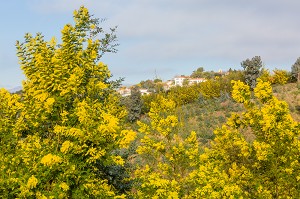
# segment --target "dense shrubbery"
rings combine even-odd
[[[300,56],[292,66],[291,69],[291,80],[292,82],[296,82],[296,81],[300,82]]]
[[[222,94],[220,97],[216,98],[207,99],[201,96],[198,101],[181,107],[177,112],[180,119],[185,125],[184,131],[180,134],[184,134],[187,132],[196,131],[199,141],[204,145],[209,145],[210,141],[215,137],[213,131],[217,128],[222,126],[230,116],[232,112],[240,112],[244,109],[239,104],[235,103],[232,99],[229,94]]]
[[[263,69],[261,73],[260,79],[264,81],[267,81],[271,83],[272,84],[278,84],[283,85],[287,83],[291,77],[289,73],[288,75],[288,72],[284,70],[281,70],[277,69],[273,70],[273,74],[270,74],[269,70],[265,69]]]
[[[136,182],[135,188],[137,191],[134,195],[139,198],[151,198],[155,197],[164,198],[181,198],[189,194],[190,189],[187,185],[187,181],[190,174],[198,163],[197,159],[199,159],[199,148],[197,140],[196,133],[192,132],[188,137],[182,137],[179,133],[182,128],[182,123],[180,123],[176,115],[176,106],[174,102],[160,96],[158,102],[153,102],[149,114],[149,122],[138,122],[139,128],[139,132],[143,135],[140,140],[140,144],[136,150],[142,160],[142,164],[137,166],[134,176]]]
[[[203,97],[207,99],[217,98],[224,94],[230,94],[232,90],[232,86],[231,81],[234,80],[244,80],[243,72],[239,71],[233,71],[228,74],[223,76],[217,76],[214,78],[198,84],[188,85],[182,87],[178,86],[176,87],[172,87],[165,95],[165,97],[171,100],[172,100],[179,106],[195,102],[201,97]],[[149,107],[149,102],[148,105]]]
[[[125,124],[126,112],[115,90],[116,82],[109,81],[110,73],[106,65],[98,61],[104,53],[114,51],[115,33],[105,34],[104,39],[98,40],[96,36],[104,31],[98,27],[98,21],[91,18],[86,8],[82,7],[74,13],[75,25],[66,25],[62,31],[62,42],[59,46],[53,38],[50,42],[45,42],[41,34],[25,36],[25,42],[17,45],[21,66],[27,78],[21,95],[13,94],[0,88],[0,156],[1,160],[0,196],[4,198],[167,198],[300,198],[300,139],[300,124],[292,119],[287,104],[273,96],[271,84],[285,84],[288,78],[287,72],[275,69],[273,76],[264,70],[258,80],[246,75],[252,88],[244,83],[244,74],[240,71],[231,71],[228,75],[213,78],[201,84],[173,88],[169,91],[142,97],[136,88],[127,100],[127,121],[132,122],[138,119],[136,131],[131,130],[133,124]],[[243,64],[251,68],[251,59]],[[200,68],[196,75],[203,75]]]
[[[125,189],[117,185],[111,180],[116,167],[124,166],[124,159],[116,153],[115,149],[126,147],[135,136],[135,132],[128,130],[123,130],[120,125],[126,111],[119,104],[119,100],[114,89],[114,83],[109,81],[110,73],[106,65],[98,61],[104,52],[113,51],[114,33],[107,33],[103,39],[99,40],[96,35],[103,32],[98,26],[98,21],[91,18],[86,8],[82,7],[74,13],[75,25],[67,24],[62,31],[62,42],[59,46],[54,39],[47,43],[41,34],[34,36],[26,34],[24,43],[17,43],[18,54],[22,68],[27,78],[23,85],[23,92],[22,97],[10,94],[5,90],[0,90],[0,104],[1,110],[0,114],[1,156],[0,194],[2,198],[87,198],[91,197],[102,198],[112,197],[123,194]],[[123,183],[126,173],[124,169],[118,169],[119,184]]]
[[[299,160],[300,150],[300,144],[299,137],[300,125],[291,118],[287,104],[273,96],[270,83],[259,80],[254,90],[254,100],[249,87],[240,81],[234,82],[232,97],[238,102],[244,104],[245,112],[232,114],[225,125],[215,130],[215,136],[210,147],[202,151],[198,141],[188,142],[196,139],[196,133],[192,133],[189,138],[181,137],[179,120],[174,114],[175,103],[161,97],[160,104],[153,103],[149,115],[150,121],[146,123],[140,123],[140,132],[144,134],[137,152],[145,158],[142,165],[136,170],[135,177],[137,181],[137,185],[135,194],[140,197],[163,197],[171,196],[175,198],[216,198],[225,197],[266,198],[286,197],[298,198],[300,194],[299,172],[300,168]],[[254,136],[249,140],[244,133],[246,130]]]
[[[178,86],[171,88],[168,92],[166,97],[171,100],[174,101],[177,105],[178,106],[190,103],[196,101],[199,97],[200,89],[199,85],[195,85],[187,86],[189,85],[181,87],[179,86]]]
[[[138,88],[138,87],[135,86],[131,88],[131,94],[132,95],[121,98],[121,104],[124,105],[127,109],[127,121],[131,123],[135,122],[137,120],[141,117],[142,112],[142,108],[143,104],[141,93]]]

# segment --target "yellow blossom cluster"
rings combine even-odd
[[[149,114],[150,122],[137,122],[140,127],[139,132],[143,134],[143,137],[138,141],[142,144],[137,147],[136,151],[140,156],[144,162],[144,164],[134,172],[135,178],[138,182],[137,193],[136,197],[143,198],[181,198],[189,195],[190,188],[187,187],[188,176],[199,163],[199,147],[197,137],[195,132],[191,132],[190,136],[186,138],[181,137],[178,132],[182,126],[178,121],[178,119],[175,114],[175,104],[174,102],[162,97],[158,97],[158,102],[152,102],[151,108]]]
[[[41,163],[46,166],[50,166],[60,163],[62,161],[61,157],[60,157],[56,155],[49,154],[45,155],[41,160]]]
[[[272,98],[272,88],[270,82],[264,82],[260,79],[258,79],[258,81],[257,85],[254,89],[255,96],[263,102],[265,102],[271,98]]]
[[[113,153],[121,146],[127,148],[135,137],[135,132],[123,129],[120,125],[126,114],[125,108],[120,105],[120,98],[115,89],[115,81],[108,80],[111,76],[107,66],[99,60],[105,52],[114,51],[115,34],[113,30],[109,33],[101,29],[97,19],[93,19],[86,8],[82,6],[74,14],[75,23],[65,25],[61,32],[62,36],[60,45],[55,37],[47,42],[42,34],[38,33],[34,36],[28,33],[24,36],[25,41],[16,43],[19,62],[26,78],[23,82],[22,94],[12,94],[0,88],[0,133],[1,149],[0,157],[1,161],[0,166],[3,172],[0,176],[0,198],[7,198],[125,198],[117,186],[109,182],[111,178],[103,174],[116,165],[122,168],[125,162],[122,157]],[[125,177],[119,177],[119,181],[123,181]]]
[[[73,143],[68,140],[64,142],[63,143],[60,149],[60,150],[62,153],[66,153],[70,150],[72,149]]]
[[[63,182],[61,183],[60,183],[59,187],[64,191],[68,191],[69,189],[69,187],[67,183]]]
[[[250,89],[250,87],[246,85],[242,82],[240,80],[236,82],[232,82],[234,83],[233,88],[232,94],[232,98],[236,101],[240,103],[243,103],[249,101],[251,96]]]
[[[27,183],[27,187],[30,189],[32,189],[36,187],[38,183],[38,179],[34,176],[33,175],[28,179]]]
[[[136,132],[131,130],[122,130],[121,133],[122,138],[120,139],[118,145],[119,143],[120,148],[128,148],[130,144],[134,139],[135,141],[136,136]]]
[[[218,198],[222,197],[229,198],[296,198],[300,197],[298,176],[295,172],[300,170],[298,159],[300,153],[299,142],[300,124],[293,121],[289,113],[287,104],[279,100],[273,96],[270,83],[258,79],[256,88],[254,88],[254,99],[249,98],[251,97],[250,87],[241,82],[234,82],[233,90],[232,94],[234,99],[239,102],[244,103],[246,111],[238,114],[232,114],[226,125],[215,131],[216,138],[213,141],[210,149],[206,149],[204,154],[201,155],[201,166],[190,175],[190,186],[196,187],[192,194],[199,195],[203,198]],[[244,134],[245,131],[253,134],[254,140],[246,141]]]

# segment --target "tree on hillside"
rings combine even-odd
[[[188,86],[189,84],[189,79],[187,78],[183,80],[182,85],[183,86]]]
[[[128,96],[128,102],[127,107],[128,113],[127,117],[129,122],[134,122],[138,119],[139,119],[141,115],[142,105],[141,93],[138,87],[137,86],[133,86],[131,89],[131,94],[132,95]]]
[[[204,67],[203,69],[203,67],[198,67],[200,68],[196,68],[198,69],[194,71],[193,72],[190,76],[190,77],[195,78],[203,78]]]
[[[148,80],[142,81],[138,84],[139,86],[140,87],[146,89],[150,92],[159,93],[164,91],[164,87],[161,79],[155,78],[157,79],[152,80]]]
[[[261,75],[261,71],[263,66],[262,61],[260,56],[256,56],[251,59],[247,59],[241,62],[241,66],[243,67],[245,75],[245,80],[246,84],[250,86],[252,90],[256,85],[256,79]]]
[[[99,61],[103,54],[107,52],[115,52],[116,40],[113,28],[108,34],[102,30],[97,19],[93,19],[84,6],[74,12],[75,25],[69,24],[65,25],[61,32],[62,36],[62,44],[57,44],[55,37],[48,43],[40,33],[35,36],[26,33],[24,43],[17,42],[18,57],[26,78],[23,84],[23,97],[9,94],[6,90],[0,90],[0,136],[1,145],[0,156],[1,160],[0,191],[1,198],[110,198],[125,193],[126,188],[118,184],[127,185],[123,178],[128,177],[121,168],[119,173],[115,169],[123,166],[125,160],[117,154],[115,149],[127,147],[130,141],[134,139],[135,133],[121,128],[120,123],[125,116],[125,111],[119,104],[119,98],[114,89],[115,83],[109,80],[111,76],[107,66]]]
[[[298,81],[299,83],[300,79],[300,56],[292,66],[291,71],[291,77],[293,82]]]
[[[143,80],[139,83],[140,87],[148,90],[154,90],[155,86],[155,82],[152,80],[148,80],[150,79],[146,80]]]
[[[153,80],[154,83],[158,83],[162,82],[162,80],[158,78],[157,78]]]

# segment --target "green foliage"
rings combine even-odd
[[[201,144],[209,146],[209,144],[214,137],[214,130],[222,126],[225,122],[230,116],[232,112],[240,112],[244,109],[240,105],[233,101],[229,94],[223,94],[218,98],[214,98],[208,99],[202,96],[200,96],[198,101],[182,106],[177,112],[179,119],[184,125],[184,130],[179,134],[184,135],[188,132],[195,131],[197,134],[198,139]]]
[[[213,79],[213,78],[221,76],[218,72],[210,71],[204,71],[204,68],[203,67],[199,67],[195,72],[194,70],[190,76],[192,78],[200,78]]]
[[[150,92],[157,93],[163,92],[164,90],[163,84],[161,79],[157,79],[153,80],[149,80],[141,81],[138,85],[138,87],[146,89]]]
[[[142,108],[143,102],[142,103],[141,93],[138,87],[135,87],[137,86],[131,88],[131,95],[125,98],[127,98],[125,105],[127,108],[128,113],[127,116],[127,120],[132,123],[133,122],[134,122],[140,118],[142,112]]]
[[[114,52],[115,40],[114,30],[110,33],[105,33],[98,25],[98,20],[92,19],[87,9],[83,7],[74,12],[75,25],[67,24],[62,31],[62,43],[58,45],[54,37],[49,43],[44,40],[43,36],[39,33],[34,37],[26,33],[24,43],[17,42],[18,55],[21,66],[27,79],[23,83],[23,91],[22,98],[16,95],[11,95],[6,91],[0,90],[0,121],[1,145],[2,149],[0,154],[1,158],[0,194],[2,198],[102,198],[123,197],[124,189],[117,186],[107,174],[115,170],[115,167],[123,166],[124,162],[123,158],[114,151],[119,148],[126,148],[130,142],[135,137],[135,133],[129,130],[122,130],[120,124],[125,115],[125,111],[119,104],[119,99],[114,89],[116,83],[109,81],[110,73],[106,65],[98,61],[105,52]],[[119,178],[120,183],[125,183],[126,172],[121,169],[115,173]],[[104,34],[103,39],[97,39],[102,33]]]
[[[199,68],[196,69],[198,70],[193,71],[191,75],[189,76],[192,78],[203,78],[204,76],[203,71],[204,73],[204,68],[203,67],[199,67]]]
[[[245,81],[244,75],[243,71],[239,70],[234,70],[223,76],[218,79],[220,82],[221,89],[221,93],[231,93],[232,91],[232,86],[231,82],[232,80],[239,81],[237,80],[244,81]]]
[[[184,79],[182,83],[182,86],[188,86],[189,84],[189,79]]]
[[[243,67],[245,76],[245,80],[246,84],[248,84],[251,88],[252,90],[256,85],[256,80],[261,74],[262,65],[262,61],[260,56],[256,56],[251,59],[246,59],[246,60],[241,62],[241,66]]]
[[[297,80],[299,83],[300,79],[299,79],[300,77],[300,56],[292,66],[291,69],[291,78],[292,82],[296,82]]]
[[[288,103],[291,114],[294,120],[300,122],[300,115],[299,108],[298,108],[300,105],[300,93],[299,86],[297,86],[297,83],[287,83],[289,84],[281,85],[274,85],[273,88],[274,95],[279,99],[284,101]]]
[[[144,88],[150,90],[155,88],[155,82],[151,80],[144,80],[146,81],[141,81],[138,85],[139,87]]]
[[[153,82],[156,83],[162,82],[162,80],[157,78],[156,79],[155,78]]]

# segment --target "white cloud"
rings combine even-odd
[[[109,18],[106,24],[113,26],[118,25],[118,35],[121,46],[118,54],[112,57],[121,61],[111,61],[117,66],[121,66],[131,70],[140,65],[144,64],[148,70],[153,70],[154,65],[160,65],[163,72],[171,67],[165,63],[169,62],[173,64],[175,62],[184,63],[188,60],[206,60],[211,59],[211,63],[217,63],[222,64],[222,60],[237,65],[244,59],[260,54],[266,63],[275,65],[292,63],[300,54],[300,28],[298,24],[300,16],[298,9],[300,5],[300,1],[294,0],[254,0],[250,1],[232,0],[225,1],[221,0],[164,0],[133,0],[123,1],[119,0],[103,1],[94,1],[90,0],[82,1],[67,0],[41,1],[36,0],[33,9],[37,12],[49,14],[62,13],[69,13],[83,4],[90,9],[91,13],[100,18],[105,17]],[[291,67],[286,65],[287,69]]]

